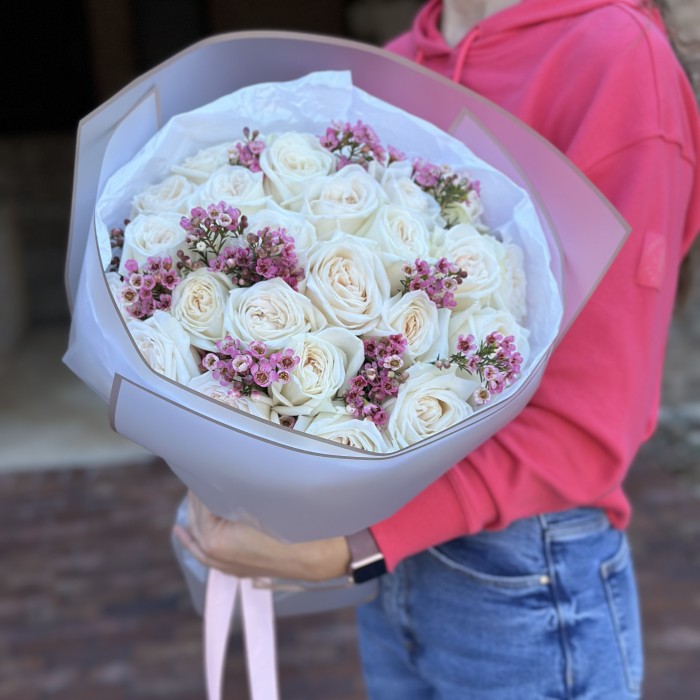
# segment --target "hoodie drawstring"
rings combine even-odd
[[[466,35],[458,49],[457,60],[451,78],[455,82],[460,83],[468,53],[473,44],[480,35],[481,31],[479,26],[475,25],[471,31]],[[416,52],[414,59],[417,64],[424,65],[425,53],[423,48],[419,47]]]
[[[458,50],[457,60],[451,78],[455,82],[460,83],[467,55],[474,42],[479,36],[481,32],[481,28],[477,25],[465,37]]]

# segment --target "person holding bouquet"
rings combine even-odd
[[[242,577],[261,576],[322,580],[352,573],[357,580],[384,572],[379,598],[359,609],[361,652],[369,697],[374,699],[473,698],[480,700],[563,698],[640,698],[643,674],[641,628],[633,568],[625,535],[631,509],[622,484],[637,450],[654,430],[659,403],[664,351],[677,292],[687,273],[686,257],[700,225],[700,119],[692,89],[669,41],[659,3],[635,0],[430,0],[419,12],[412,29],[387,48],[476,91],[524,121],[572,160],[631,225],[631,234],[588,303],[554,353],[536,395],[518,417],[387,520],[351,537],[296,544],[280,543],[246,525],[220,520],[190,495],[190,529],[175,528],[177,537],[202,563]]]

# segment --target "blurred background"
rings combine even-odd
[[[106,407],[61,364],[70,325],[62,277],[70,209],[76,122],[141,73],[200,38],[225,31],[259,28],[293,29],[355,38],[379,45],[409,26],[421,0],[316,0],[249,3],[217,0],[66,0],[59,2],[24,0],[2,9],[6,39],[0,46],[4,69],[0,134],[0,700],[165,698],[181,700],[203,698],[200,621],[193,610],[169,546],[169,530],[184,488],[163,463],[109,430]],[[674,322],[669,348],[661,419],[657,433],[641,452],[631,472],[628,487],[636,512],[630,532],[640,581],[646,637],[648,700],[694,700],[700,697],[700,421],[700,261],[696,261],[696,283],[690,301]],[[357,655],[353,610],[282,620],[278,628],[282,696],[289,699],[360,700],[364,695]],[[671,0],[679,40],[685,45],[690,69],[700,71],[700,6],[696,0]],[[228,697],[247,697],[241,641],[234,635],[229,651],[226,684]]]

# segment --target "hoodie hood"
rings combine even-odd
[[[585,172],[611,156],[650,138],[677,145],[686,161],[696,168],[700,144],[700,122],[693,89],[669,46],[660,12],[646,0],[524,0],[486,17],[471,28],[455,47],[448,46],[439,29],[443,0],[430,0],[418,13],[411,30],[389,44],[387,48],[449,78],[496,103],[543,135]],[[700,180],[698,176],[686,234],[682,249],[687,249],[700,226]]]
[[[440,20],[443,4],[442,0],[430,0],[421,10],[415,18],[412,29],[412,37],[417,47],[415,59],[420,63],[427,59],[440,57],[445,58],[455,53],[457,66],[462,66],[469,50],[475,41],[499,34],[503,34],[530,26],[573,17],[603,6],[614,4],[642,7],[642,0],[524,0],[486,17],[475,25],[456,46],[452,47],[447,44],[440,31]],[[661,19],[656,10],[650,10],[655,22],[662,26]]]

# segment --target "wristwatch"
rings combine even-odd
[[[350,562],[348,574],[354,583],[359,584],[381,576],[387,572],[385,560],[369,528],[345,537],[350,551]]]

